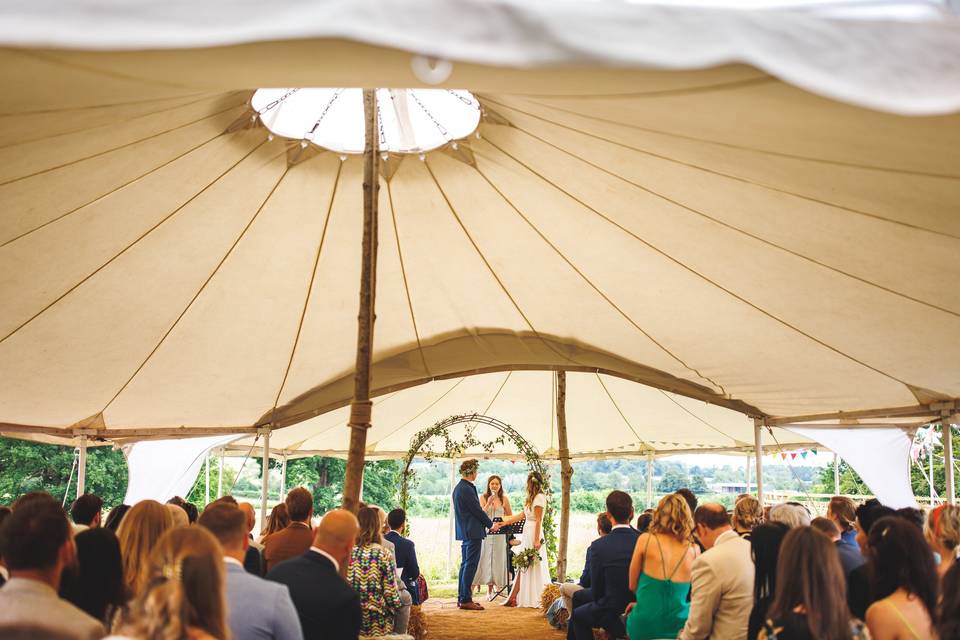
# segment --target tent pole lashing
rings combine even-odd
[[[573,473],[568,444],[565,404],[566,392],[566,376],[564,371],[559,371],[556,378],[557,384],[556,403],[557,427],[561,473],[561,506],[560,531],[558,547],[557,568],[558,582],[564,582],[567,565],[567,554],[570,518],[570,501],[571,481]]]
[[[371,425],[372,403],[370,399],[370,376],[375,316],[378,199],[379,187],[376,89],[363,89],[365,127],[363,198],[363,231],[361,277],[360,286],[354,394],[350,412],[350,441],[345,475],[342,507],[354,513],[358,511],[361,492],[366,448],[367,432]]]

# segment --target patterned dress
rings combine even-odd
[[[360,595],[362,610],[361,635],[373,636],[390,634],[393,630],[395,613],[402,607],[396,584],[396,566],[388,551],[378,543],[354,547],[347,571],[347,580]]]

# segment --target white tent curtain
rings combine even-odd
[[[876,497],[885,505],[893,508],[914,507],[918,505],[913,494],[910,474],[911,466],[910,450],[912,438],[901,429],[879,428],[856,428],[814,429],[790,426],[789,430],[807,438],[818,441],[836,453],[856,471]]]
[[[174,440],[160,440],[139,442],[129,446],[125,451],[128,470],[127,492],[123,502],[129,505],[148,499],[164,502],[175,496],[186,497],[195,482],[207,455],[213,449],[227,443],[231,437],[221,436]]]

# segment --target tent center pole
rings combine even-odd
[[[763,422],[761,418],[754,418],[754,436],[756,471],[757,496],[762,508],[764,504],[763,477],[763,467],[762,462],[763,454],[761,440]]]
[[[559,453],[561,472],[561,507],[560,530],[558,547],[557,570],[558,582],[564,582],[567,568],[567,553],[570,518],[570,504],[571,482],[573,472],[568,444],[567,429],[565,408],[566,380],[565,371],[558,371],[557,376],[556,411],[557,418]]]
[[[954,477],[954,456],[952,444],[952,428],[951,424],[955,422],[960,422],[960,414],[944,415],[942,422],[942,439],[944,450],[945,480],[946,486],[946,493],[945,498],[948,504],[952,505],[956,504],[956,495]]]
[[[80,435],[78,471],[77,490],[77,498],[85,494],[85,480],[86,472],[87,450],[87,435]]]
[[[261,529],[265,524],[267,516],[269,484],[270,441],[270,430],[266,428],[263,433],[262,468],[261,498],[260,511],[260,517]]]
[[[378,206],[379,185],[376,89],[363,89],[365,125],[363,199],[363,231],[361,277],[360,286],[354,394],[350,414],[350,442],[344,484],[342,507],[354,513],[358,511],[361,491],[366,448],[367,432],[371,425],[372,403],[370,399],[370,375],[375,317],[375,293],[376,289]]]

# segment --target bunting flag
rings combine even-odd
[[[804,451],[802,452],[801,453],[801,457],[805,459],[807,457],[808,453],[808,451]]]
[[[797,455],[797,453],[795,452],[793,452],[789,455],[791,455],[791,459],[795,459]]]

